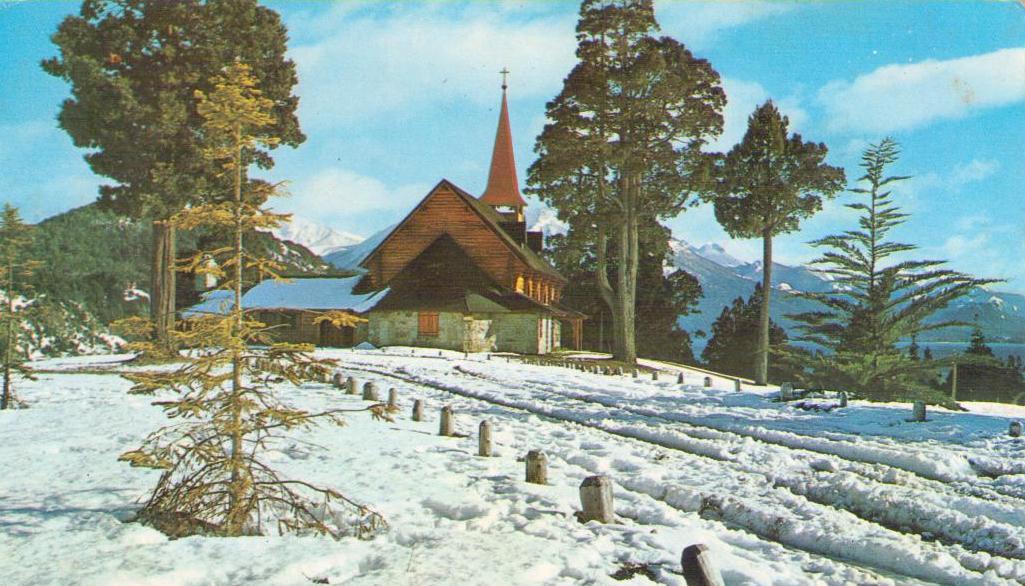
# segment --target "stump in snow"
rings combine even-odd
[[[922,422],[926,421],[926,405],[924,401],[915,401],[913,407],[912,421],[917,422]]]
[[[582,522],[587,522],[593,520],[602,523],[610,523],[614,521],[614,509],[613,504],[612,481],[608,476],[600,475],[586,478],[582,483],[579,490],[582,509],[577,518]]]
[[[783,382],[780,388],[780,397],[782,401],[792,401],[795,397],[794,389],[792,383],[788,382]]]
[[[449,406],[442,407],[439,428],[439,435],[449,437],[454,435],[454,416],[452,408]]]
[[[388,405],[389,408],[393,408],[397,406],[397,399],[398,393],[396,388],[389,388]]]
[[[416,399],[413,405],[412,416],[412,420],[416,422],[423,421],[423,401],[420,399]]]
[[[482,457],[488,457],[492,456],[492,427],[490,421],[482,421],[479,427],[479,438],[478,455]]]
[[[1022,434],[1022,423],[1019,421],[1012,421],[1009,426],[1009,435],[1012,437],[1020,437]]]
[[[841,391],[839,394],[839,407],[844,408],[848,407],[848,397],[846,392]]]
[[[364,384],[362,398],[367,401],[378,401],[378,393],[376,384],[372,382],[368,382]]]
[[[358,381],[353,377],[348,377],[347,382],[347,394],[353,395],[357,394],[358,386]]]
[[[712,385],[712,379],[710,376],[706,376],[705,378],[704,376],[703,383],[705,388],[710,388]]]
[[[526,476],[526,482],[536,484],[548,485],[547,472],[547,457],[541,450],[532,450],[528,452],[525,460]]]
[[[683,372],[681,371],[678,375],[677,380],[677,384],[683,385],[685,382],[685,377]]]
[[[722,577],[712,561],[708,547],[702,544],[694,544],[684,549],[681,558],[682,571],[687,586],[725,586]]]

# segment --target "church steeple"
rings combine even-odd
[[[512,208],[512,212],[522,221],[523,208],[527,205],[520,192],[517,179],[507,102],[507,80],[508,70],[504,69],[500,72],[503,76],[501,109],[492,157],[487,186],[480,200],[494,208]]]

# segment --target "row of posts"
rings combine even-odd
[[[596,521],[600,523],[611,523],[615,521],[612,479],[606,475],[596,475],[585,478],[578,489],[582,510],[576,514],[580,522]],[[681,558],[682,569],[688,586],[723,586],[722,578],[717,568],[713,564],[707,547],[702,544],[688,546],[683,552]],[[528,452],[525,458],[525,479],[528,484],[548,485],[548,460],[543,451],[535,449]],[[479,425],[477,456],[482,457],[493,457],[493,433],[491,421],[484,420]],[[454,412],[451,406],[442,407],[439,423],[439,436],[456,437]],[[353,377],[343,378],[340,373],[335,373],[331,381],[336,388],[345,388],[348,395],[358,394],[359,382]],[[368,381],[362,386],[362,399],[369,401],[378,401],[377,385]],[[411,416],[414,422],[424,422],[424,402],[420,399],[414,399]],[[397,407],[397,390],[391,387],[388,398],[388,407]]]

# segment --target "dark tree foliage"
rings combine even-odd
[[[60,55],[42,62],[43,70],[70,83],[72,96],[63,102],[58,121],[77,147],[88,149],[85,159],[96,174],[112,179],[112,184],[101,186],[99,202],[114,212],[153,222],[150,277],[151,313],[158,338],[166,340],[175,312],[175,230],[166,220],[185,207],[214,199],[225,190],[220,168],[202,156],[201,121],[193,98],[195,91],[210,91],[210,80],[239,58],[252,66],[262,94],[273,101],[273,133],[280,143],[295,147],[305,140],[295,114],[299,99],[291,93],[297,81],[294,63],[285,58],[287,32],[277,13],[250,0],[84,0],[78,15],[66,17],[52,38]],[[251,152],[249,160],[264,169],[274,164],[267,148]]]
[[[973,331],[970,344],[961,356],[955,359],[958,365],[957,400],[973,401],[1015,402],[1025,390],[1025,382],[1022,371],[1021,358],[1014,356],[1009,356],[1006,362],[1001,362],[987,343],[981,329],[977,328]],[[947,373],[944,385],[944,389],[950,389],[952,384],[952,373]]]
[[[747,378],[753,378],[755,374],[755,357],[758,352],[761,309],[764,298],[760,282],[747,300],[737,296],[730,306],[724,308],[712,326],[711,336],[701,355],[702,360],[709,369],[726,374]],[[770,351],[777,351],[786,346],[789,340],[785,330],[774,322],[770,324]],[[781,362],[773,362],[770,368],[769,379],[778,382],[794,379],[794,373],[791,367]]]
[[[561,92],[546,106],[549,120],[535,146],[538,158],[528,171],[530,191],[557,211],[561,220],[567,222],[574,237],[588,247],[595,264],[590,278],[609,311],[616,358],[628,362],[635,362],[640,259],[654,251],[644,249],[640,232],[653,221],[675,216],[692,202],[692,195],[703,185],[701,172],[709,166],[701,145],[721,132],[725,98],[717,71],[674,39],[654,36],[658,29],[652,0],[583,0],[577,30],[577,64],[565,79]]]
[[[642,249],[653,251],[644,255],[639,264],[637,312],[637,351],[647,357],[691,364],[695,363],[690,334],[679,326],[678,319],[694,310],[702,294],[701,286],[694,276],[682,270],[666,273],[664,267],[669,254],[667,229],[656,223],[642,230]],[[562,304],[590,316],[584,323],[583,340],[585,347],[606,351],[611,351],[611,321],[608,309],[596,288],[593,278],[595,259],[586,246],[582,246],[577,237],[579,232],[555,236],[549,239],[549,257],[570,281],[563,295]]]
[[[761,238],[763,242],[763,288],[765,301],[762,305],[758,334],[759,350],[752,356],[756,383],[765,384],[769,366],[770,320],[772,260],[772,237],[797,230],[801,221],[821,210],[823,198],[831,198],[845,186],[844,169],[827,165],[825,161],[828,150],[824,143],[805,142],[799,134],[788,134],[789,121],[769,100],[749,117],[746,135],[720,162],[710,199],[714,202],[716,219],[733,238]]]
[[[834,292],[800,294],[821,304],[824,309],[790,317],[801,323],[802,339],[827,349],[811,366],[813,384],[840,388],[872,398],[887,399],[935,395],[935,390],[921,382],[931,377],[939,365],[929,359],[913,361],[896,347],[901,339],[937,329],[965,324],[947,321],[926,321],[929,317],[977,287],[995,281],[979,279],[941,267],[946,262],[935,260],[894,260],[894,254],[906,259],[917,246],[887,240],[890,231],[904,223],[907,216],[893,200],[891,185],[907,178],[887,175],[887,168],[898,160],[899,150],[894,140],[886,139],[867,148],[861,160],[865,173],[860,179],[864,186],[850,190],[863,199],[845,205],[861,213],[858,228],[814,241],[812,245],[827,250],[813,264],[834,279]]]

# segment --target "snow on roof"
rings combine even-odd
[[[242,304],[245,309],[345,310],[361,313],[371,310],[389,290],[385,290],[363,294],[357,294],[352,291],[362,276],[341,278],[301,278],[284,281],[267,280],[257,285],[243,295]],[[222,313],[231,308],[231,291],[212,291],[207,294],[202,302],[182,312],[183,317],[192,317],[204,313]]]

